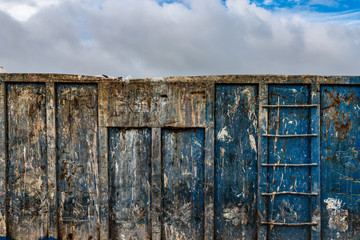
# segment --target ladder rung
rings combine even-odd
[[[62,219],[58,221],[63,222],[89,222],[89,220],[85,220],[71,219]]]
[[[263,167],[301,167],[314,166],[318,166],[318,164],[316,163],[312,163],[308,164],[262,164]]]
[[[274,137],[285,138],[300,137],[316,137],[319,135],[315,134],[301,134],[285,135],[269,134],[264,134],[261,136],[266,137]]]
[[[279,107],[286,108],[308,108],[317,107],[320,105],[314,104],[311,104],[307,105],[262,105],[263,108],[275,108]]]
[[[311,222],[297,223],[284,223],[268,222],[261,222],[261,224],[267,225],[284,226],[312,226],[317,225],[319,224],[315,222]]]
[[[284,192],[280,192],[266,193],[261,193],[262,196],[266,196],[281,195],[299,195],[312,196],[316,196],[319,194],[315,193],[310,193],[296,192],[282,191]]]

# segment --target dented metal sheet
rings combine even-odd
[[[304,76],[273,76],[265,75],[178,77],[127,80],[73,75],[43,74],[0,74],[0,239],[207,239],[360,239],[360,86],[360,77]]]

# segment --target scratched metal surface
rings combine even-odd
[[[310,215],[310,196],[285,195],[268,196],[267,209],[268,207],[268,222],[287,223],[292,223],[311,222]],[[311,162],[310,153],[311,155],[310,147],[311,139],[308,137],[284,138],[276,137],[270,137],[268,141],[269,155],[268,163],[273,164],[299,164]],[[269,134],[279,135],[302,134],[306,134],[310,133],[310,108],[277,108],[269,108]],[[300,192],[307,193],[311,191],[310,182],[311,172],[309,167],[268,167],[268,192]],[[310,103],[310,87],[306,85],[269,85],[269,105],[302,105]],[[271,226],[269,229],[269,239],[310,239],[310,226]]]
[[[97,104],[97,85],[84,84],[59,84],[55,86],[56,96],[56,126],[57,148],[57,190],[59,223],[59,237],[62,239],[98,239],[98,221],[99,217],[98,202],[98,137]]]
[[[196,129],[178,130],[164,129],[162,132],[162,191],[162,239],[180,240],[197,239],[204,239],[204,144],[204,129]]]
[[[13,239],[36,239],[46,237],[47,231],[47,174],[46,169],[47,165],[46,156],[46,122],[45,99],[45,84],[7,84],[7,118],[8,142],[7,181],[9,185],[8,198],[9,203],[8,220],[8,230]]]
[[[104,105],[100,112],[103,116],[103,120],[101,124],[108,126],[172,126],[176,127],[195,126],[204,126],[206,122],[206,95],[207,89],[205,84],[164,84],[156,83],[104,83],[100,90],[100,98],[104,100]]]
[[[127,129],[111,128],[109,132],[109,184],[110,188],[109,211],[109,222],[110,232],[109,239],[135,240],[138,239],[151,239],[151,182],[151,130],[147,128],[137,129]]]
[[[321,147],[322,154],[321,159],[321,168],[322,172],[321,177],[322,185],[321,189],[322,211],[322,235],[324,239],[360,239],[360,133],[360,86],[338,86],[323,86],[321,89],[321,132],[322,136]]]
[[[257,223],[256,225],[257,203],[256,195],[257,189],[257,142],[258,120],[258,89],[256,85],[220,85],[216,87],[215,136],[216,137],[215,144],[215,239],[256,239]]]
[[[47,74],[0,74],[0,239],[243,239],[360,239],[360,166],[359,162],[360,138],[360,77],[304,76],[271,76],[265,75],[178,77],[126,80],[86,76]],[[300,105],[300,107],[282,107],[282,105]],[[285,139],[281,135],[292,135]]]

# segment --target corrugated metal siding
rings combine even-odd
[[[117,79],[47,74],[0,74],[0,237],[15,239],[205,239],[360,239],[360,154],[360,86],[360,77],[284,76],[215,76],[133,80],[128,82]]]

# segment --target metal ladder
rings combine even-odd
[[[303,105],[268,105],[268,97],[269,85],[265,83],[261,83],[259,93],[260,97],[259,112],[259,144],[258,167],[258,209],[260,217],[260,221],[258,227],[258,239],[269,239],[268,231],[275,226],[307,226],[311,227],[310,235],[313,240],[320,239],[321,227],[320,194],[320,135],[320,85],[311,83],[311,103]],[[270,197],[275,197],[278,195],[286,195],[309,196],[311,205],[309,206],[311,221],[307,222],[290,223],[282,222],[276,222],[269,218],[269,208],[267,210],[266,199]],[[296,134],[288,135],[268,134],[268,128],[269,124],[268,120],[269,114],[269,109],[280,108],[310,108],[310,126],[311,132],[307,134]],[[298,138],[311,138],[310,152],[311,156],[311,162],[303,164],[268,163],[268,138]],[[268,192],[268,171],[270,167],[277,168],[285,168],[283,167],[297,168],[310,167],[311,192],[306,192],[288,191]]]

